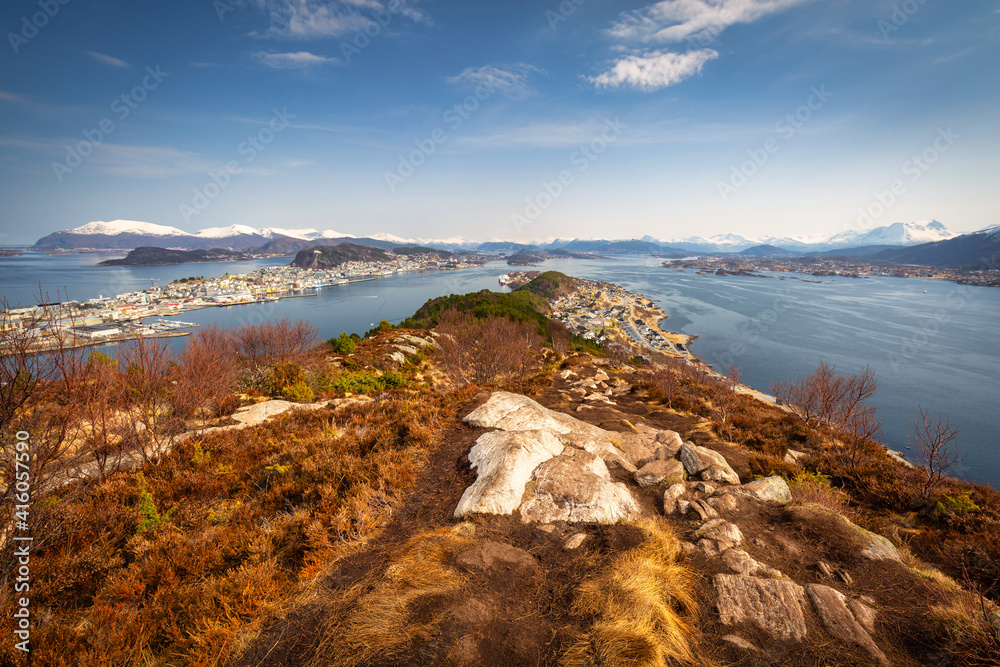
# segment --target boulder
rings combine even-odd
[[[405,356],[400,352],[396,351],[386,355],[389,360],[395,363],[400,364],[405,364],[406,360]]]
[[[877,617],[877,612],[866,604],[858,600],[849,600],[848,605],[855,618],[868,633],[873,633],[875,629],[875,624]]]
[[[700,538],[712,539],[731,547],[737,546],[742,543],[743,539],[742,531],[735,525],[720,518],[709,521],[696,531],[695,535]]]
[[[580,547],[585,542],[588,537],[586,533],[576,533],[565,541],[562,548],[567,551],[574,550]]]
[[[663,500],[664,514],[670,515],[676,512],[678,508],[678,500],[686,493],[686,489],[685,485],[681,483],[670,485],[664,492]]]
[[[610,379],[607,373],[603,370],[598,370],[596,374],[594,375],[593,380],[596,382],[605,382]]]
[[[637,519],[641,514],[640,507],[625,484],[611,482],[610,474],[603,460],[595,455],[581,450],[567,449],[564,453],[540,464],[533,475],[534,484],[520,508],[522,521],[529,522],[549,523],[558,521],[612,524],[624,519]]]
[[[816,504],[790,505],[786,511],[801,523],[818,525],[829,534],[830,538],[843,541],[857,547],[858,551],[861,556],[870,560],[887,560],[902,562],[902,558],[895,546],[886,538],[871,532],[858,526],[836,511]]]
[[[232,415],[232,419],[242,424],[249,426],[260,424],[271,418],[290,411],[305,410],[316,410],[326,407],[326,403],[297,403],[279,400],[272,400],[255,404]]]
[[[807,456],[807,453],[791,449],[788,449],[784,458],[784,461],[790,465],[796,465],[799,461],[801,459]]]
[[[720,518],[719,514],[715,510],[715,509],[700,500],[691,500],[691,506],[700,517],[702,521],[709,521]]]
[[[552,432],[566,446],[579,448],[598,455],[608,462],[629,457],[610,442],[624,435],[612,433],[559,412],[548,409],[527,397],[507,392],[494,392],[486,402],[467,416],[464,421],[471,426],[500,429],[506,431],[518,431],[539,430]]]
[[[678,460],[661,461],[656,459],[646,464],[635,473],[634,478],[640,487],[649,487],[663,484],[668,486],[684,482],[684,467]]]
[[[401,335],[394,339],[394,342],[403,342],[420,347],[436,347],[437,345],[436,341],[421,338],[416,336],[408,335]]]
[[[419,353],[417,349],[411,346],[405,345],[395,345],[396,350],[397,350],[405,355],[413,356]]]
[[[539,464],[563,452],[564,446],[550,433],[543,431],[526,431],[522,432],[493,432],[482,435],[470,451],[468,456],[471,464],[477,473],[477,480],[464,493],[454,513],[457,518],[470,513],[511,514],[520,505],[525,488]]]
[[[792,500],[792,495],[786,482],[781,476],[773,476],[754,481],[741,486],[730,489],[731,493],[752,497],[763,502],[772,502],[782,505],[788,505]]]
[[[792,582],[776,579],[764,579],[739,575],[719,574],[713,579],[717,594],[717,607],[722,623],[729,626],[747,624],[755,626],[776,640],[785,641],[801,641],[808,635],[803,607],[805,603],[805,593],[802,587]]]
[[[844,642],[856,644],[863,648],[882,665],[886,666],[890,665],[886,656],[878,647],[864,628],[858,622],[849,608],[843,595],[834,589],[826,586],[815,584],[808,584],[806,588],[813,605],[825,628],[831,635]]]
[[[706,502],[718,511],[725,511],[729,512],[737,510],[738,504],[736,500],[732,495],[723,495],[721,496],[715,496],[707,499]]]
[[[725,565],[732,571],[738,574],[749,576],[761,576],[779,579],[784,577],[781,572],[771,567],[761,563],[744,551],[737,549],[728,549],[722,555],[722,559]]]
[[[688,443],[684,443],[679,451],[679,457],[689,475],[700,475],[703,480],[723,482],[736,485],[740,483],[739,478],[722,455],[715,451]]]

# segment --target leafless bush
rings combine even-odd
[[[119,380],[122,410],[127,416],[132,433],[139,445],[143,463],[148,463],[160,454],[165,445],[161,440],[161,426],[169,414],[168,393],[171,387],[171,377],[173,356],[165,341],[141,337],[124,343],[119,349],[119,360],[122,368]]]
[[[294,322],[284,319],[257,325],[249,324],[237,329],[233,337],[233,342],[236,352],[248,370],[255,371],[278,364],[299,363],[317,343],[317,328],[301,320]]]
[[[800,419],[807,423],[820,423],[845,424],[854,419],[876,392],[878,385],[872,368],[867,366],[858,374],[845,377],[836,375],[836,367],[821,362],[816,371],[796,383],[775,382],[772,386],[772,393]]]
[[[438,330],[446,335],[442,337],[441,358],[453,377],[461,381],[487,384],[515,377],[523,378],[538,370],[539,347],[541,338],[533,325],[526,323],[516,322],[504,317],[479,319],[459,313],[453,309],[442,314]]]
[[[916,456],[919,463],[924,466],[925,479],[921,492],[921,498],[927,501],[934,491],[955,467],[966,458],[959,451],[956,440],[960,432],[958,428],[951,425],[947,417],[935,417],[920,405],[918,415],[911,422],[909,430],[909,441],[916,450]]]
[[[180,417],[188,418],[197,414],[201,409],[203,418],[222,412],[222,404],[231,393],[237,382],[239,368],[234,347],[234,336],[230,331],[211,325],[200,329],[188,339],[187,344],[177,359],[178,365],[173,375],[174,384],[170,392],[170,400]]]

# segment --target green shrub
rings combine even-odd
[[[145,533],[154,529],[161,524],[169,520],[176,509],[176,506],[170,509],[165,515],[161,516],[156,507],[155,501],[152,494],[149,490],[143,474],[140,471],[137,476],[139,483],[139,500],[136,508],[139,515],[139,520],[136,531],[136,535]]]
[[[285,387],[281,391],[281,395],[287,400],[294,402],[298,402],[307,403],[312,402],[315,398],[314,390],[305,381],[300,381]]]
[[[354,353],[356,346],[354,339],[346,332],[342,332],[338,337],[332,338],[328,341],[334,354],[347,355]]]
[[[378,393],[403,386],[405,379],[399,372],[388,371],[381,375],[369,371],[343,372],[329,379],[326,389],[330,391],[357,394]]]
[[[970,492],[966,492],[954,498],[945,494],[943,501],[936,503],[936,508],[939,512],[946,513],[952,513],[962,515],[968,515],[978,513],[982,509],[970,498]]]

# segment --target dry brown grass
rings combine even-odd
[[[690,571],[676,561],[681,549],[678,539],[664,524],[651,522],[641,525],[647,537],[643,544],[616,557],[605,571],[579,585],[573,609],[575,615],[594,618],[593,626],[564,653],[560,663],[564,667],[664,667],[669,664],[702,664],[694,649],[696,631],[692,624],[697,612]]]
[[[457,593],[466,579],[450,564],[457,553],[470,547],[474,543],[464,532],[464,525],[453,528],[442,528],[417,535],[410,539],[394,554],[390,564],[381,576],[372,575],[339,595],[339,599],[331,601],[333,621],[323,629],[322,639],[310,664],[349,667],[390,660],[405,653],[408,648],[432,636],[442,619],[440,614],[416,614],[418,610],[428,606],[446,607],[435,603]],[[353,610],[346,614],[336,612],[352,606]]]

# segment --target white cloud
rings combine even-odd
[[[23,103],[27,100],[19,96],[0,90],[0,101],[3,101],[19,103]]]
[[[250,55],[256,61],[268,67],[275,69],[301,69],[319,65],[337,63],[338,59],[318,55],[307,52],[280,53],[256,52]]]
[[[614,37],[652,42],[677,42],[688,38],[713,39],[729,26],[740,23],[751,23],[763,17],[809,1],[805,0],[663,0],[643,9],[621,15],[621,19],[609,31]]]
[[[367,27],[388,25],[400,15],[404,16],[414,22],[430,22],[428,15],[416,6],[412,0],[256,0],[257,7],[268,13],[271,25],[266,35],[284,38],[305,39],[342,36]]]
[[[85,53],[98,61],[111,66],[121,68],[131,68],[130,64],[122,60],[100,53],[92,51],[86,51]]]
[[[469,85],[477,87],[481,86],[506,96],[518,99],[530,96],[536,92],[528,81],[529,75],[534,72],[543,72],[539,68],[525,64],[518,64],[507,66],[485,66],[477,68],[467,68],[458,75],[448,79],[449,83]]]
[[[695,74],[700,73],[705,63],[718,57],[718,53],[710,48],[681,54],[666,52],[652,52],[641,56],[633,55],[617,60],[610,70],[598,76],[589,78],[590,82],[599,87],[610,88],[630,87],[646,91],[658,90],[677,83]]]

